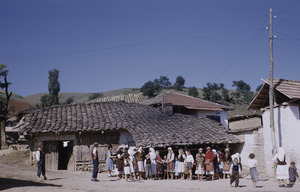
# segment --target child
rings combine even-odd
[[[180,173],[181,179],[184,179],[185,172],[185,168],[184,161],[186,157],[182,148],[179,149],[178,160],[178,168],[177,168],[179,175]]]
[[[187,156],[185,160],[185,162],[187,165],[187,167],[189,175],[189,180],[192,180],[192,170],[194,162],[194,160],[193,156],[192,156],[190,151],[187,151]]]
[[[146,172],[145,178],[149,180],[150,179],[152,178],[151,167],[151,163],[150,154],[148,154],[144,157],[146,157],[144,161],[144,165]]]
[[[240,165],[237,158],[234,158],[234,160],[231,166],[230,170],[231,174],[230,181],[230,187],[234,181],[235,183],[235,187],[238,187],[239,185],[239,175],[241,172]]]
[[[299,176],[297,172],[297,168],[295,166],[295,162],[291,162],[290,164],[291,166],[289,168],[289,178],[290,184],[291,184],[293,185],[296,181],[296,177],[300,177]]]
[[[127,157],[126,155],[124,158],[124,167],[125,181],[128,182],[128,176],[130,176],[130,161],[129,156]]]
[[[178,162],[179,164],[178,158],[179,157],[175,156],[175,166],[174,170],[175,174],[175,179],[178,179],[179,174],[178,169]]]
[[[162,161],[163,163],[163,171],[164,171],[163,175],[163,179],[167,179],[167,155],[164,155],[164,157]]]
[[[158,149],[156,152],[156,158],[157,166],[157,170],[158,178],[160,179],[163,175],[163,170],[164,172],[163,167],[163,161],[160,156],[159,153]]]
[[[253,182],[253,187],[256,188],[256,184],[259,180],[259,179],[256,167],[257,167],[257,160],[253,158],[256,156],[252,153],[249,156],[248,165],[250,169],[250,172],[251,178]]]

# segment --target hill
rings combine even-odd
[[[110,101],[121,100],[134,102],[135,101],[141,101],[147,99],[145,96],[142,96],[138,88],[122,88],[124,89],[119,89],[101,92],[102,97],[92,101],[88,100],[92,93],[82,93],[78,92],[78,93],[74,92],[66,93],[59,93],[59,103],[65,103],[66,99],[70,97],[74,99],[74,103],[79,103],[103,101]],[[227,102],[223,101],[221,104],[236,108],[233,110],[228,112],[228,118],[235,116],[240,115],[247,115],[255,113],[260,113],[260,111],[247,110],[247,104],[241,101],[237,102]],[[33,106],[40,103],[40,97],[47,94],[45,93],[41,93],[37,94],[23,97],[17,94],[13,94],[12,99],[21,101],[26,102]],[[175,92],[188,95],[188,88],[183,88],[183,90],[179,91],[168,89],[162,90],[162,92],[172,91]],[[203,90],[199,88],[197,89],[199,93],[198,98],[203,98]],[[5,93],[0,89],[0,95],[5,96]],[[236,91],[234,90],[228,90],[230,95]]]

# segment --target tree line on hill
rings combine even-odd
[[[233,81],[231,86],[235,88],[234,92],[225,88],[223,83],[207,83],[205,87],[202,88],[203,94],[202,99],[213,102],[224,104],[232,103],[233,104],[249,104],[254,97],[254,92],[251,91],[250,85],[242,80],[237,81]],[[151,81],[146,82],[140,89],[143,94],[149,97],[153,97],[161,93],[162,89],[171,89],[179,91],[183,91],[185,80],[182,76],[177,76],[176,80],[173,85],[167,76],[160,76],[159,80],[158,78]],[[189,88],[188,89],[188,95],[195,97],[199,97],[199,93],[197,88],[194,86]],[[257,92],[262,85],[259,85],[256,90]]]

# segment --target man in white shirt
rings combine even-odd
[[[45,175],[45,159],[44,146],[42,142],[41,143],[40,141],[38,150],[36,154],[37,165],[38,165],[37,175],[39,178],[42,173],[43,176],[45,181],[46,179],[47,181],[47,177]]]
[[[98,163],[99,165],[98,158],[98,154],[97,147],[98,149],[98,144],[96,141],[94,144],[94,148],[93,148],[92,152],[91,156],[92,154],[93,166],[93,172],[91,181],[98,181],[100,180],[97,180],[98,168]]]

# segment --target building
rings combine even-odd
[[[116,102],[100,102],[98,103],[75,104],[60,106],[54,106],[38,110],[28,114],[24,117],[21,127],[21,133],[27,140],[30,145],[31,152],[30,159],[34,162],[34,155],[37,148],[37,142],[42,141],[45,143],[46,160],[46,168],[52,170],[68,169],[69,170],[87,170],[92,169],[91,154],[92,144],[97,141],[100,145],[99,149],[100,161],[104,163],[106,155],[107,146],[112,143],[114,150],[121,144],[132,146],[154,147],[158,149],[166,150],[167,146],[188,148],[194,150],[200,146],[204,147],[208,145],[218,147],[227,146],[241,142],[236,136],[227,133],[225,128],[219,123],[208,118],[201,118],[177,113],[170,115],[163,113],[160,109],[136,103]]]
[[[259,163],[257,168],[260,178],[261,179],[265,179],[269,177],[265,173],[266,168],[265,161],[264,152],[264,144],[263,131],[262,116],[257,114],[248,115],[232,117],[228,119],[229,124],[229,128],[228,133],[236,135],[243,142],[233,145],[233,153],[239,152],[242,162],[243,168],[243,172],[245,175],[249,174],[249,169],[247,163],[248,158],[249,160],[249,154],[254,153]]]
[[[206,117],[217,121],[221,123],[226,128],[228,128],[227,111],[229,110],[233,110],[233,108],[223,105],[207,101],[197,98],[190,96],[172,92],[166,92],[144,102],[144,104],[156,107],[168,108],[167,109],[171,114],[175,113],[179,113],[201,117]]]
[[[300,81],[296,81],[281,79],[274,79],[273,83],[274,87],[274,115],[275,137],[276,148],[281,147],[285,148],[287,163],[289,163],[292,161],[296,162],[296,164],[300,165],[299,135],[300,137],[300,116],[299,112],[300,102]],[[260,109],[262,112],[263,127],[264,149],[264,153],[266,168],[266,172],[270,177],[274,176],[274,165],[272,162],[272,144],[270,122],[269,92],[270,83],[269,79],[265,79],[263,85],[257,94],[248,107],[250,109]]]

